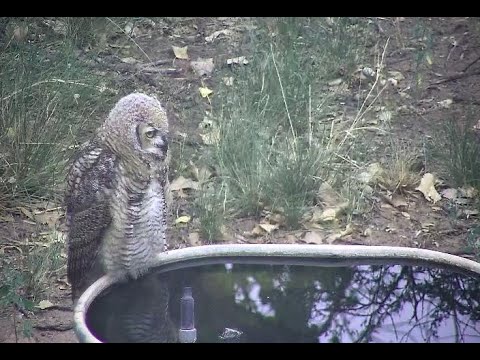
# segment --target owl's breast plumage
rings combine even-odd
[[[162,186],[158,180],[154,179],[145,182],[140,182],[136,184],[129,182],[119,182],[112,196],[111,210],[113,221],[106,234],[103,249],[104,266],[108,272],[121,275],[127,273],[134,278],[145,272],[152,264],[157,253],[163,250],[165,242],[166,216],[165,198]]]

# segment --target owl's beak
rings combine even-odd
[[[155,145],[165,153],[168,151],[168,140],[166,136],[164,135],[160,137],[160,141],[158,141]]]

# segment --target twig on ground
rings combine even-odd
[[[436,85],[442,84],[448,82],[457,80],[463,78],[471,76],[480,75],[480,71],[475,71],[477,72],[467,73],[463,72],[451,75],[441,80],[434,82],[429,85],[429,87]]]
[[[43,331],[60,331],[60,332],[72,330],[74,328],[74,324],[72,323],[68,323],[70,324],[66,324],[46,325],[33,325],[33,328]]]

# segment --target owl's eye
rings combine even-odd
[[[151,129],[145,132],[145,136],[150,139],[154,137],[155,137],[156,133],[157,135],[157,130],[155,129]]]

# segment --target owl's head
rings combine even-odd
[[[111,111],[101,130],[102,135],[108,143],[118,155],[126,157],[134,157],[147,163],[152,166],[161,165],[167,156],[168,148],[168,122],[167,113],[158,100],[150,96],[139,93],[134,93],[124,97],[119,100]]]

